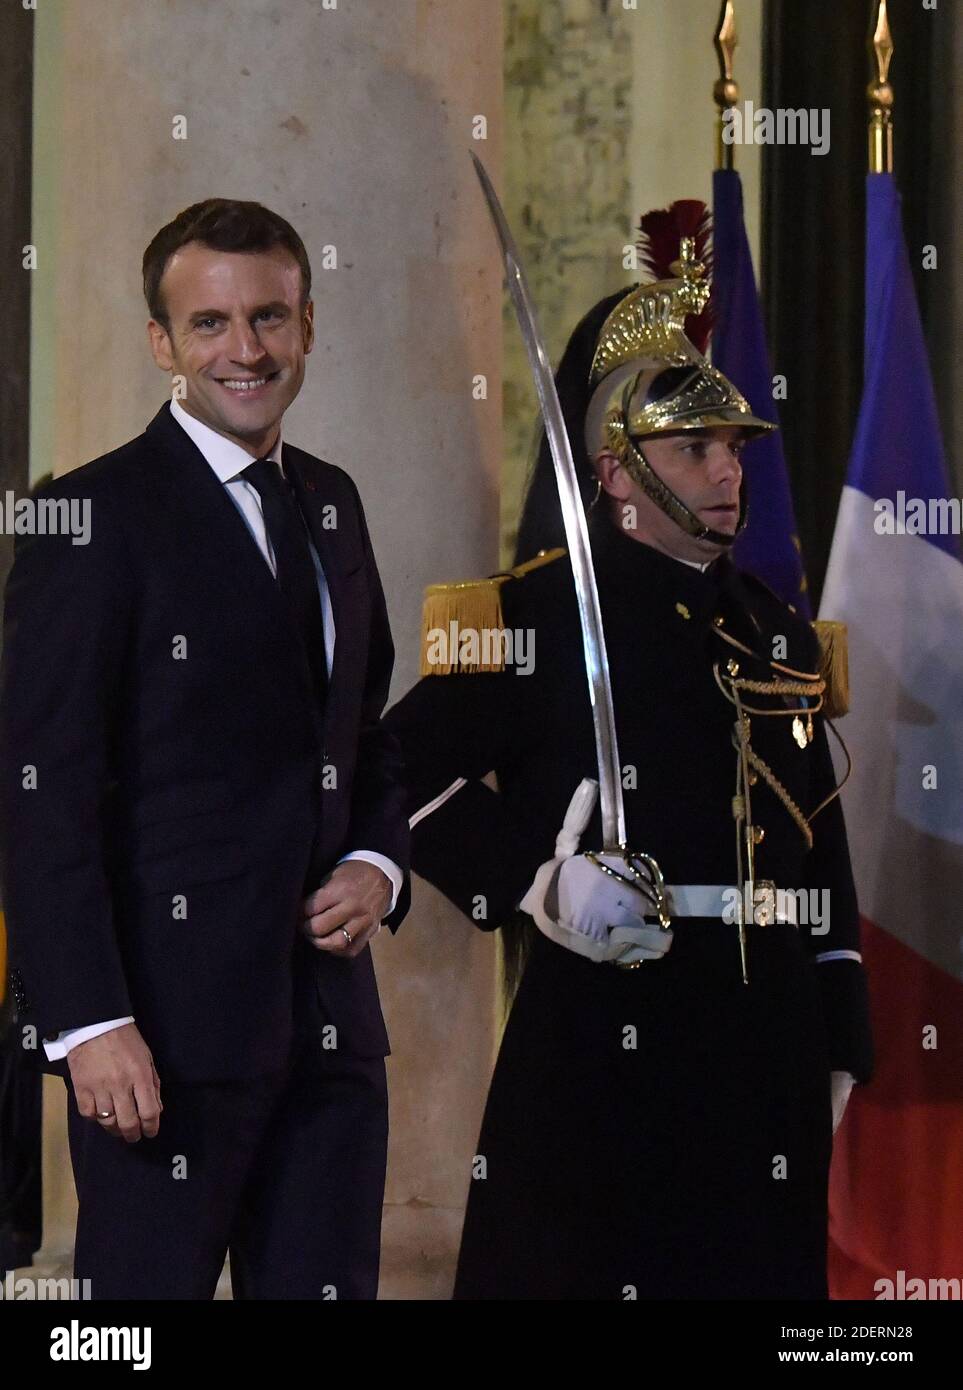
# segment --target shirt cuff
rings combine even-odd
[[[72,1049],[82,1043],[134,1021],[133,1015],[69,1030],[61,1031],[53,1041],[44,1040],[44,1049],[48,1060],[52,1061],[64,1059]]]
[[[403,884],[403,874],[399,867],[387,857],[373,851],[357,850],[342,856],[337,863],[341,863],[353,860],[359,860],[367,862],[380,869],[390,881],[392,886],[392,897],[388,913],[394,910]]]

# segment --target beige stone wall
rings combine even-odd
[[[505,207],[522,255],[551,360],[557,364],[571,330],[589,306],[628,280],[621,268],[621,248],[628,236],[632,110],[632,20],[619,6],[596,0],[505,0]],[[505,445],[502,502],[503,555],[506,563],[514,549],[521,499],[537,441],[538,409],[525,352],[511,307],[505,304]]]
[[[631,13],[633,76],[631,164],[632,226],[642,212],[665,205],[678,198],[701,198],[712,206],[711,180],[715,157],[715,107],[711,89],[719,74],[713,38],[720,14],[719,0],[639,0],[638,9]],[[738,43],[734,66],[742,101],[762,102],[761,52],[762,34],[762,0],[736,0]],[[758,276],[759,258],[761,146],[738,146],[735,163],[743,182],[747,229]]]

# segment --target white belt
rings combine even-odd
[[[737,923],[739,907],[744,901],[748,909],[748,898],[744,898],[737,886],[692,884],[688,885],[667,885],[668,911],[671,918],[718,918]],[[797,924],[797,899],[794,891],[777,889],[771,881],[756,880],[753,889],[753,913],[746,912],[747,919],[754,920],[757,925],[767,925],[773,922]]]

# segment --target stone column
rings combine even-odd
[[[640,0],[636,9],[629,12],[633,52],[631,173],[633,234],[640,214],[682,198],[701,198],[711,206],[715,151],[713,85],[719,73],[713,40],[720,14],[719,0],[688,0],[682,5],[669,0]],[[762,0],[736,0],[738,42],[734,71],[740,87],[740,101],[762,105],[761,47],[762,31]],[[760,208],[761,146],[741,145],[736,148],[736,166],[743,184],[746,224],[758,281]]]
[[[622,268],[622,249],[629,236],[628,210],[632,123],[632,17],[604,0],[505,0],[505,109],[506,209],[519,244],[553,365],[557,365],[572,329],[590,306],[631,279]],[[538,403],[524,349],[511,306],[505,305],[505,465],[502,510],[503,559],[511,563],[525,483],[533,460],[538,428]]]
[[[43,0],[37,11],[33,238],[38,244],[33,320],[32,473],[63,472],[139,433],[165,397],[165,381],[148,356],[139,275],[141,253],[155,231],[182,208],[209,195],[256,199],[276,209],[298,227],[313,261],[318,338],[304,390],[285,422],[286,438],[350,470],[364,498],[389,601],[398,654],[395,698],[416,679],[421,590],[429,580],[485,574],[496,568],[501,421],[501,272],[468,151],[478,149],[496,179],[500,173],[501,7],[489,0],[233,0],[229,7],[186,0],[120,7],[112,0]],[[376,957],[391,1039],[392,1126],[382,1290],[386,1296],[447,1297],[493,1048],[493,945],[419,884],[411,914],[397,938],[377,940]],[[57,1103],[48,1122],[49,1239],[62,1244],[69,1225],[69,1180]],[[475,400],[472,385],[479,374],[491,385],[486,400]]]

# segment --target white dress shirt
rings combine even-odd
[[[175,399],[170,406],[172,416],[191,438],[208,463],[235,505],[272,572],[276,577],[276,562],[262,514],[261,499],[255,487],[240,475],[254,460],[244,449],[189,414]],[[74,1046],[135,1020],[132,1016],[62,1031],[54,1042],[43,1042],[48,1060],[63,1059]],[[326,661],[329,675],[332,668],[336,635],[330,595],[321,562],[314,545],[309,538],[309,547],[316,573],[322,612]],[[380,868],[392,885],[391,911],[396,904],[403,880],[401,869],[385,856],[373,851],[357,849],[341,857],[339,863],[354,859],[364,860]],[[283,473],[281,432],[266,457],[272,459]]]

